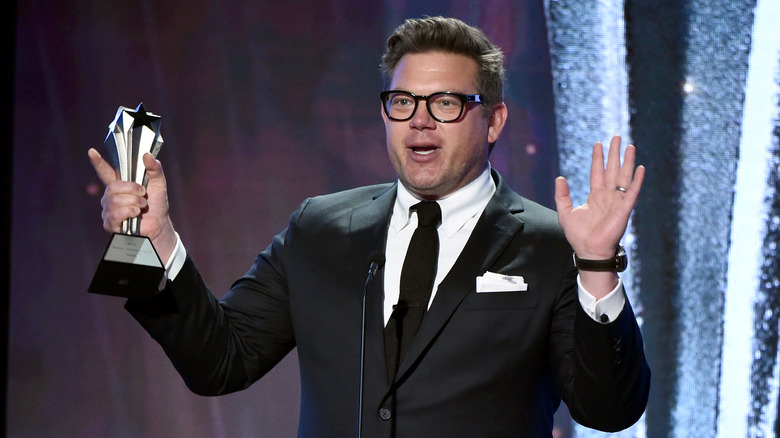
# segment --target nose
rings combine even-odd
[[[409,121],[410,128],[415,129],[436,129],[436,122],[431,115],[427,107],[427,101],[420,100],[414,113]]]

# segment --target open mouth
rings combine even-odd
[[[433,146],[417,146],[411,148],[414,153],[422,155],[428,155],[434,152],[437,148]]]

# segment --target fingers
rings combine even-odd
[[[143,155],[143,161],[147,176],[147,188],[134,182],[120,180],[116,172],[109,163],[105,161],[95,149],[89,149],[88,155],[99,178],[107,186],[101,200],[103,225],[104,229],[111,232],[121,232],[122,224],[125,220],[143,215],[150,218],[152,227],[146,229],[152,234],[159,234],[159,224],[167,214],[166,182],[161,163],[148,153]]]
[[[155,159],[153,155],[147,152],[143,157],[144,165],[147,173],[148,181],[147,185],[160,188],[165,189],[167,185],[161,162]]]
[[[616,185],[621,187],[630,188],[633,178],[635,167],[635,162],[636,148],[632,145],[628,145],[623,155],[623,163],[616,171],[616,177],[615,181]],[[615,160],[619,160],[619,156],[618,158]]]
[[[123,221],[139,216],[148,204],[144,187],[133,182],[121,181],[115,181],[107,186],[101,201],[103,209],[101,216],[103,220],[103,226],[105,230],[112,232],[120,232]]]
[[[616,135],[611,140],[607,158],[606,169],[598,167],[598,157],[603,156],[603,152],[598,154],[594,147],[594,156],[591,170],[592,174],[591,180],[593,184],[593,174],[601,172],[605,176],[597,182],[604,184],[601,186],[591,186],[594,187],[601,187],[607,190],[611,190],[620,187],[631,190],[633,183],[638,185],[634,190],[637,195],[641,184],[641,178],[638,182],[635,170],[636,150],[635,145],[628,145],[622,155],[622,163],[621,160],[621,137]],[[644,174],[644,167],[642,170],[642,178]]]
[[[607,168],[607,172],[617,173],[621,167],[620,160],[621,138],[619,135],[614,135],[611,140],[608,152]]]
[[[627,187],[628,183],[630,183],[630,177],[628,181],[623,181],[621,178],[621,169],[622,169],[620,157],[621,141],[621,136],[616,135],[611,138],[606,165],[605,189],[614,189],[619,186],[622,187]]]
[[[641,165],[636,168],[633,175],[633,179],[628,189],[635,199],[637,198],[641,190],[641,186],[642,186],[646,171],[644,166]]]
[[[590,181],[591,191],[604,187],[605,181],[604,168],[603,147],[601,142],[596,142],[593,147],[590,175]]]
[[[98,151],[91,147],[88,151],[88,156],[98,177],[104,185],[108,185],[112,182],[118,179],[116,172],[110,164],[102,158]]]
[[[136,183],[119,180],[116,170],[106,161],[102,157],[94,148],[90,148],[87,154],[98,177],[106,187],[104,194],[101,200],[103,225],[104,229],[111,232],[120,232],[123,220],[140,215],[142,209],[146,206],[145,189]]]
[[[557,207],[564,206],[568,201],[569,207],[571,204],[570,191],[569,186],[567,181],[564,177],[560,176],[555,179],[555,199]]]
[[[564,177],[560,176],[555,179],[555,195],[554,197],[556,205],[556,211],[558,212],[559,222],[564,222],[567,215],[574,209],[570,195],[570,189],[567,181]]]
[[[128,219],[140,216],[141,212],[141,208],[134,206],[126,206],[122,207],[118,207],[109,209],[104,209],[101,215],[103,222],[103,228],[107,231],[117,233],[121,232],[123,223]]]

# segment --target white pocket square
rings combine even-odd
[[[504,292],[514,292],[527,291],[528,286],[524,281],[523,276],[512,276],[494,273],[488,271],[482,276],[476,277],[476,292],[479,293]]]

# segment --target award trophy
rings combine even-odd
[[[88,290],[91,293],[131,298],[150,299],[157,293],[165,271],[164,267],[149,238],[140,235],[140,217],[126,219],[122,225],[121,232],[113,234]],[[113,121],[109,126],[109,132],[105,140],[108,155],[114,168],[118,170],[122,180],[147,185],[147,175],[142,159],[143,155],[148,152],[156,157],[163,143],[163,139],[160,133],[161,116],[146,112],[141,102],[135,110],[120,106]]]

